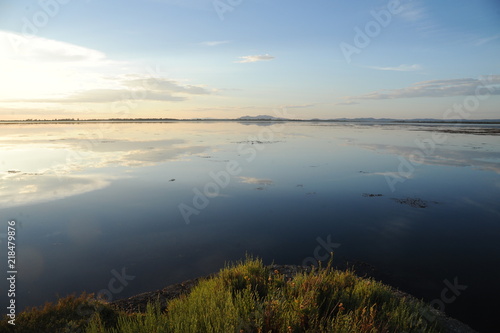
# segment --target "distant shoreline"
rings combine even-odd
[[[479,125],[483,124],[490,125],[500,125],[500,119],[487,119],[473,120],[453,119],[449,120],[429,119],[378,119],[372,118],[336,119],[290,119],[278,118],[266,119],[254,118],[250,119],[246,118],[226,119],[185,119],[163,118],[137,118],[131,119],[112,118],[108,119],[55,119],[49,120],[45,119],[41,120],[37,119],[15,120],[0,120],[0,124],[58,124],[62,123],[66,124],[70,123],[74,124],[79,123],[161,123],[184,122],[242,122],[246,123],[250,122],[259,123],[290,122],[296,122],[331,123],[342,123],[381,124],[448,124],[453,125],[457,124],[472,125]]]

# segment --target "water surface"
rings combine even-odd
[[[3,219],[2,246],[6,247],[6,221],[17,220],[17,301],[20,307],[35,305],[75,292],[93,292],[109,299],[118,299],[217,271],[228,261],[240,259],[249,253],[262,257],[266,263],[294,264],[313,263],[334,248],[336,260],[362,261],[373,266],[401,288],[438,305],[447,280],[467,286],[450,304],[445,304],[445,311],[478,329],[488,330],[481,308],[497,309],[500,247],[500,142],[497,135],[477,135],[446,132],[454,126],[434,125],[327,123],[288,122],[284,123],[254,122],[169,122],[163,123],[14,124],[0,125],[0,215]]]

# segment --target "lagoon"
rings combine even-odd
[[[484,309],[498,309],[500,240],[500,125],[466,125],[434,124],[235,121],[189,122],[166,122],[120,123],[0,124],[0,215],[4,221],[0,236],[1,246],[6,247],[7,221],[16,220],[17,275],[16,300],[19,308],[41,304],[72,293],[93,292],[108,300],[115,300],[218,271],[226,262],[244,258],[246,253],[262,257],[265,263],[292,264],[315,264],[335,252],[335,262],[360,262],[370,267],[388,282],[429,302],[480,331],[488,331],[493,323],[485,322]]]

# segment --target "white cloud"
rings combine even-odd
[[[139,90],[113,89],[92,89],[73,94],[66,97],[55,98],[23,100],[23,102],[42,103],[108,103],[121,101],[136,100],[165,101],[182,101],[187,99],[181,96],[175,96],[167,92],[159,92],[142,90],[138,91]]]
[[[500,95],[500,75],[489,75],[478,79],[468,78],[441,80],[435,80],[418,82],[408,87],[390,90],[381,90],[362,95],[346,97],[346,101],[359,100],[371,100],[392,99],[405,98],[428,97],[470,96],[476,94],[478,89],[480,89],[480,94]]]
[[[310,108],[316,106],[316,104],[299,104],[297,105],[285,105],[281,106],[281,108],[288,109],[293,109]]]
[[[141,68],[129,62],[120,62],[109,59],[105,54],[99,51],[68,43],[34,36],[29,38],[13,32],[0,31],[0,83],[2,87],[0,91],[0,100],[5,103],[33,103],[103,103],[132,100],[167,101],[186,101],[190,95],[207,95],[214,92],[202,86],[185,84],[178,81],[162,77],[158,70],[151,71],[146,68]],[[136,74],[147,71],[151,74]],[[16,108],[15,104],[8,106]]]
[[[187,85],[183,85],[173,80],[163,78],[159,78],[136,75],[129,75],[131,78],[120,80],[117,78],[109,78],[113,81],[120,82],[121,87],[117,89],[106,89],[108,88],[83,90],[65,96],[54,98],[22,99],[24,100],[5,100],[9,102],[53,103],[106,103],[131,100],[138,101],[183,101],[187,99],[187,95],[207,95],[213,92],[201,86]]]
[[[238,61],[235,62],[237,63],[250,63],[262,61],[269,61],[275,59],[275,57],[268,54],[264,55],[253,55],[238,57],[242,60]]]
[[[200,43],[200,45],[205,46],[212,47],[221,45],[230,43],[230,41],[225,40],[223,41],[207,41]]]
[[[20,34],[4,31],[0,31],[0,43],[2,46],[2,55],[7,57],[13,57],[20,58],[31,61],[56,62],[89,62],[93,63],[105,61],[107,56],[99,51],[64,42],[44,38],[35,36],[31,37],[26,37]]]
[[[367,68],[378,70],[387,71],[401,71],[405,72],[412,71],[418,71],[422,69],[422,67],[418,64],[416,64],[410,65],[403,64],[395,67],[391,67],[371,66],[367,66]]]
[[[9,99],[43,98],[52,95],[56,92],[62,95],[81,90],[100,88],[117,88],[110,85],[110,81],[106,80],[103,73],[119,73],[125,63],[108,59],[105,54],[99,51],[67,43],[34,36],[28,38],[14,32],[0,31],[0,83],[2,87],[0,91],[0,100]]]

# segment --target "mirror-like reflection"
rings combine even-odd
[[[190,122],[137,123],[2,125],[0,139],[0,209],[3,220],[13,219],[18,222],[18,301],[21,307],[41,304],[60,295],[83,291],[100,293],[110,299],[118,299],[216,271],[228,261],[243,258],[246,252],[260,256],[268,263],[302,264],[315,257],[320,243],[326,252],[335,243],[336,260],[363,261],[373,266],[397,286],[429,301],[440,297],[444,279],[456,279],[470,287],[444,310],[470,324],[479,323],[481,314],[473,304],[493,305],[500,290],[496,282],[500,277],[500,270],[494,263],[500,255],[500,210],[498,204],[500,189],[500,143],[497,136],[445,132],[441,126],[379,125],[291,122],[282,123]],[[108,282],[117,274],[127,277],[124,287],[109,293]]]

